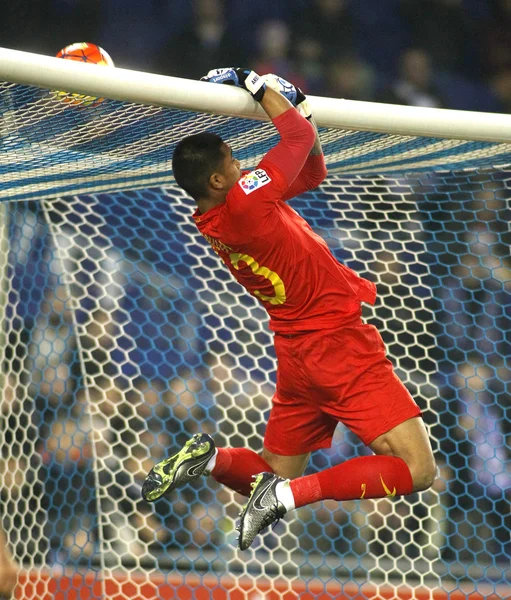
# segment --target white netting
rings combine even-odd
[[[509,368],[505,361],[509,323],[509,268],[506,207],[511,174],[488,165],[509,161],[507,144],[465,142],[324,129],[322,135],[332,173],[321,189],[298,198],[293,205],[326,240],[336,257],[378,284],[379,302],[363,316],[380,328],[397,371],[424,411],[440,467],[440,477],[431,491],[404,499],[317,505],[299,510],[243,553],[236,551],[234,526],[241,499],[208,479],[150,507],[140,500],[140,484],[151,465],[199,430],[211,433],[219,445],[245,446],[260,450],[275,374],[274,353],[264,310],[232,280],[191,222],[192,202],[170,184],[169,157],[176,141],[188,133],[206,128],[221,133],[249,167],[277,140],[271,125],[254,121],[109,101],[85,109],[54,103],[48,91],[4,83],[0,88],[2,135],[0,143],[0,197],[4,200],[0,238],[3,251],[1,298],[3,321],[2,479],[3,523],[16,555],[29,571],[23,580],[23,598],[65,597],[154,598],[315,598],[443,598],[455,588],[464,599],[477,590],[486,597],[502,595],[509,565],[506,492],[509,488]],[[341,426],[330,451],[315,453],[310,468],[316,470],[367,451]]]

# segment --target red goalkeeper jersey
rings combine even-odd
[[[245,173],[227,194],[226,201],[202,214],[197,211],[193,216],[198,229],[222,259],[238,282],[263,304],[270,316],[270,327],[274,332],[289,333],[336,328],[354,321],[361,313],[360,302],[374,303],[376,294],[375,284],[361,278],[353,271],[337,261],[331,253],[326,243],[285,201],[320,184],[326,174],[323,156],[308,156],[315,138],[313,128],[296,110],[291,109],[273,121],[281,136],[281,141],[264,157],[255,170]]]

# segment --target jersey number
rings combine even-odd
[[[274,296],[268,296],[263,294],[257,290],[254,291],[254,294],[263,301],[267,301],[274,305],[284,304],[286,300],[286,293],[284,284],[280,277],[277,274],[266,267],[262,266],[252,257],[246,254],[236,253],[230,253],[229,256],[231,263],[236,270],[239,270],[239,261],[246,263],[251,269],[254,274],[262,276],[270,281],[274,289]]]

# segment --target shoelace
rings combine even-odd
[[[279,516],[279,511],[277,501],[274,506],[271,507],[271,511],[268,516],[271,516],[274,520],[272,524],[271,525],[271,529],[273,530],[279,522],[281,518],[281,516]]]

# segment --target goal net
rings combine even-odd
[[[511,117],[387,106],[311,97],[330,173],[323,186],[294,200],[293,207],[325,238],[334,256],[379,286],[376,307],[364,307],[364,318],[379,327],[396,370],[424,412],[439,466],[439,477],[431,490],[401,499],[318,504],[293,512],[244,552],[236,550],[236,520],[243,499],[207,478],[149,506],[140,499],[141,484],[149,468],[199,430],[210,433],[219,446],[248,447],[260,451],[275,381],[275,357],[264,309],[235,283],[192,223],[193,202],[173,184],[170,161],[174,144],[185,135],[205,130],[217,132],[232,146],[244,169],[253,167],[278,138],[274,128],[241,90],[121,70],[111,70],[0,49],[0,326],[0,482],[2,524],[17,559],[23,566],[18,598],[35,600],[100,599],[306,600],[408,598],[498,599],[509,580],[509,507],[510,473],[509,361],[510,278],[508,202],[511,172]],[[339,425],[331,450],[314,453],[308,473],[368,452],[354,435]],[[89,96],[82,102],[53,91],[68,90]]]

